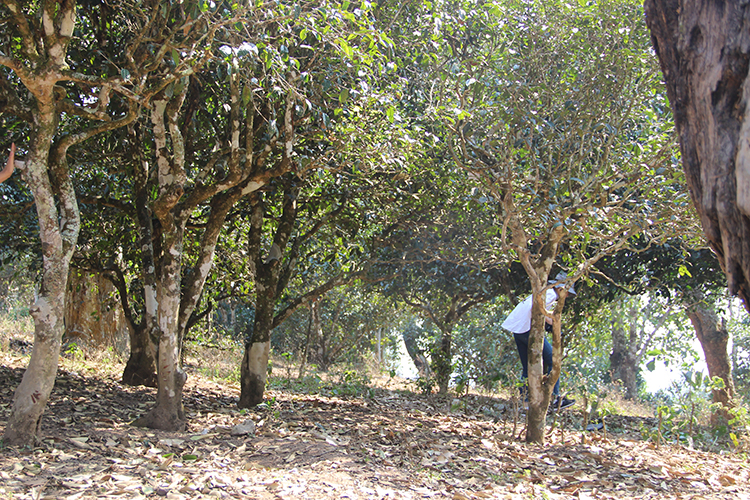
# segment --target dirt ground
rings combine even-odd
[[[186,432],[172,433],[137,428],[128,424],[152,405],[155,390],[122,386],[111,376],[61,371],[59,375],[42,427],[41,443],[34,449],[0,448],[0,498],[30,499],[157,498],[318,499],[641,499],[750,499],[750,465],[742,453],[720,454],[644,441],[641,430],[655,427],[655,421],[632,417],[608,417],[605,429],[582,433],[580,411],[565,410],[551,427],[546,446],[530,446],[522,442],[523,426],[505,401],[469,396],[460,399],[428,397],[402,391],[375,389],[369,397],[330,397],[269,390],[267,402],[250,412],[237,409],[238,388],[218,385],[191,372],[184,394],[190,426]],[[21,358],[5,358],[0,369],[0,432],[5,428],[13,393],[25,366]]]

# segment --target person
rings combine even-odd
[[[532,301],[534,297],[530,295],[516,306],[501,325],[505,329],[513,333],[522,367],[522,377],[525,381],[528,377],[528,350],[531,325]],[[556,285],[546,291],[546,308],[548,311],[558,298],[558,289],[564,286],[564,282],[567,278],[566,273],[560,272],[554,279],[548,282]],[[566,408],[574,404],[575,400],[559,395],[560,382],[559,377],[553,389],[553,401],[551,408],[555,410]],[[550,373],[552,367],[552,346],[545,337],[542,351],[544,374]],[[576,295],[573,284],[568,290],[568,295]],[[549,318],[545,329],[549,331],[551,326]],[[526,393],[526,387],[522,387],[522,394]]]

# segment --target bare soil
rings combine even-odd
[[[604,430],[581,432],[581,412],[573,408],[556,417],[544,447],[522,443],[523,424],[505,401],[469,395],[458,400],[376,388],[365,397],[338,397],[269,390],[267,402],[248,412],[237,409],[238,388],[218,384],[191,373],[185,391],[185,407],[190,419],[187,432],[171,433],[133,427],[129,424],[153,404],[154,389],[122,386],[114,376],[61,370],[42,427],[41,442],[33,449],[0,448],[0,498],[29,499],[52,498],[81,499],[99,498],[378,499],[643,499],[750,499],[750,466],[743,454],[709,452],[643,440],[641,431],[655,428],[654,420],[634,417],[608,417]],[[4,357],[0,372],[0,432],[9,416],[13,392],[23,374],[24,358]],[[236,425],[255,427],[246,435],[232,435]]]

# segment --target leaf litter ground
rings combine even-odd
[[[544,446],[527,445],[517,438],[523,433],[522,422],[515,422],[506,402],[469,395],[458,402],[385,389],[373,389],[368,397],[338,397],[269,390],[268,402],[247,413],[237,408],[238,390],[191,374],[185,392],[185,405],[189,418],[188,431],[173,433],[137,428],[128,424],[153,404],[155,390],[122,386],[111,376],[60,371],[42,426],[41,441],[33,450],[9,448],[0,449],[0,498],[34,499],[47,498],[86,499],[96,498],[381,499],[632,499],[750,499],[750,465],[739,454],[717,454],[674,445],[658,445],[641,439],[639,429],[655,422],[633,417],[609,417],[606,430],[582,433],[579,412],[567,410],[560,415]],[[0,367],[1,425],[7,423],[13,392],[23,372],[23,358]]]

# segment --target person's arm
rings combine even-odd
[[[0,183],[1,183],[8,179],[12,175],[14,168],[15,158],[14,158],[16,146],[12,142],[9,155],[5,168],[0,172]]]

